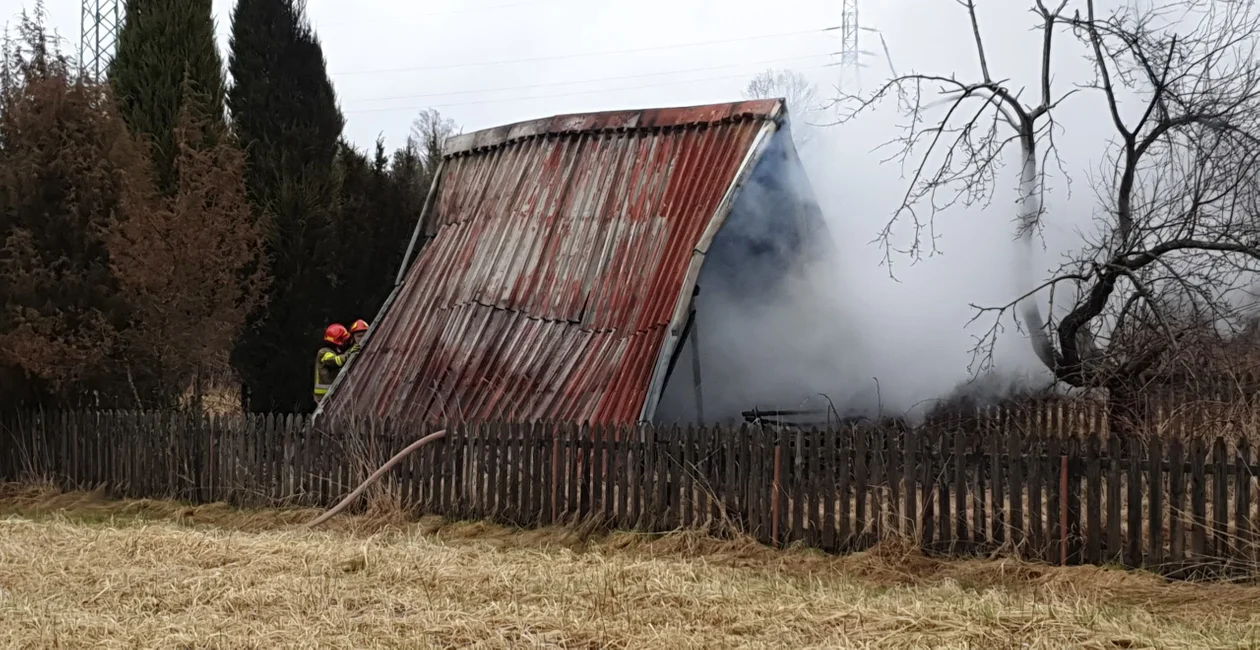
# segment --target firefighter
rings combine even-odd
[[[357,345],[361,345],[368,332],[369,328],[368,322],[362,319],[358,319],[351,325],[350,332],[354,342]]]
[[[320,348],[316,356],[314,394],[315,400],[318,404],[327,393],[338,373],[348,360],[351,354],[356,353],[359,349],[357,344],[351,345],[352,339],[350,332],[341,324],[334,323],[327,327],[324,338],[325,345]]]

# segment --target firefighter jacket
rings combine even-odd
[[[339,353],[336,349],[330,346],[324,346],[319,349],[316,356],[314,394],[316,402],[320,401],[328,392],[338,373],[350,357],[349,351]]]

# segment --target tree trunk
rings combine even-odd
[[[1107,412],[1111,435],[1116,436],[1122,440],[1126,440],[1140,436],[1150,415],[1145,407],[1147,401],[1143,392],[1133,381],[1119,380],[1108,385]]]

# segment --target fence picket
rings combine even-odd
[[[1192,524],[1192,552],[1196,560],[1204,558],[1207,553],[1207,536],[1206,532],[1207,520],[1206,459],[1206,446],[1202,437],[1196,437],[1191,444],[1191,463],[1192,481],[1191,494]]]
[[[522,481],[525,474],[522,439],[524,432],[523,426],[518,423],[513,423],[508,426],[507,454],[508,472],[506,476],[507,521],[519,525],[521,521],[523,512],[522,501]],[[584,439],[589,441],[594,434],[589,429]]]
[[[615,482],[617,462],[616,454],[617,450],[617,428],[613,425],[606,425],[601,438],[603,442],[603,449],[601,455],[601,519],[606,525],[610,525],[614,520],[616,507]],[[696,444],[703,430],[697,432]]]
[[[1228,489],[1229,483],[1227,449],[1224,439],[1219,436],[1215,439],[1213,446],[1213,454],[1214,534],[1213,551],[1215,559],[1222,560],[1228,556],[1230,543],[1228,536],[1229,511],[1228,502]]]
[[[1071,565],[1080,563],[1083,546],[1081,485],[1082,471],[1080,460],[1081,456],[1081,442],[1079,437],[1074,435],[1068,439],[1067,457],[1067,521],[1068,561]]]
[[[652,439],[652,450],[653,462],[651,479],[653,488],[653,510],[651,518],[651,530],[655,531],[669,528],[669,518],[667,514],[670,504],[670,492],[669,488],[672,460],[670,452],[670,443],[677,427],[673,427],[656,432]]]
[[[647,427],[641,426],[632,426],[628,428],[628,433],[631,437],[628,442],[629,491],[628,498],[628,527],[639,529],[644,528],[645,483],[647,463],[645,452],[645,439]]]
[[[1127,492],[1126,518],[1125,567],[1140,567],[1142,563],[1142,475],[1140,463],[1141,443],[1132,437],[1127,437],[1122,441],[1127,458],[1125,483]]]
[[[638,440],[640,457],[638,474],[641,478],[635,494],[637,514],[636,518],[638,527],[643,530],[655,530],[657,525],[656,516],[657,491],[658,483],[655,478],[657,470],[656,437],[657,427],[642,426]]]
[[[823,493],[824,507],[823,550],[836,551],[848,546],[851,532],[850,525],[850,474],[852,446],[852,436],[845,436],[838,441],[836,429],[828,426],[824,434],[824,472],[825,480]]]
[[[752,469],[752,477],[750,481],[750,493],[753,517],[753,534],[760,542],[770,544],[771,521],[769,505],[773,463],[773,445],[769,444],[767,432],[763,427],[758,427],[750,432],[750,452],[749,459]]]
[[[509,508],[512,512],[511,522],[515,525],[525,525],[529,517],[529,426],[524,423],[513,423],[512,428],[512,445],[510,445],[510,461],[512,461],[512,474],[508,475]]]
[[[904,508],[901,517],[900,531],[913,539],[922,540],[922,531],[919,527],[919,518],[917,494],[918,490],[917,472],[920,462],[917,446],[919,438],[917,431],[913,429],[908,429],[901,434],[901,452],[900,456],[902,488],[904,499]]]
[[[855,506],[852,533],[852,549],[857,550],[867,546],[866,539],[868,523],[867,495],[869,464],[868,431],[851,428],[847,431],[854,441],[853,465],[854,469],[854,502]]]
[[[824,452],[822,435],[816,427],[811,427],[807,434],[806,453],[806,494],[807,536],[806,543],[810,546],[816,548],[821,546],[824,521],[824,516],[820,499],[822,493],[821,474],[825,454],[829,456],[828,452]]]
[[[968,523],[969,514],[968,503],[969,494],[967,487],[968,483],[967,478],[970,474],[968,461],[969,441],[968,431],[961,427],[951,428],[950,433],[953,438],[953,486],[954,508],[956,515],[954,535],[954,548],[964,552],[970,549],[971,533]]]
[[[840,532],[840,512],[848,515],[848,509],[841,506],[840,500],[847,497],[847,483],[840,475],[847,470],[847,464],[842,460],[843,455],[838,448],[834,427],[827,427],[814,435],[818,445],[818,469],[815,475],[818,503],[820,508],[817,547],[826,551],[835,552],[844,534]],[[845,483],[846,492],[841,492],[841,482]]]
[[[541,510],[538,497],[540,477],[538,451],[539,447],[535,424],[527,423],[522,426],[522,437],[521,441],[523,462],[522,491],[522,508],[521,525],[528,526],[535,526],[539,520]],[[460,481],[460,473],[456,471],[455,476],[456,481]]]
[[[968,469],[972,478],[971,483],[973,517],[972,528],[973,548],[978,549],[988,547],[991,540],[988,531],[987,485],[986,476],[987,471],[984,432],[978,429],[969,436],[971,449],[972,461]]]
[[[1102,524],[1102,486],[1101,463],[1099,458],[1101,443],[1098,430],[1090,431],[1086,444],[1085,476],[1086,482],[1086,541],[1084,562],[1096,565],[1102,561],[1102,542],[1105,533]]]
[[[918,484],[920,511],[919,519],[922,523],[919,527],[920,542],[923,548],[931,548],[935,541],[935,520],[937,475],[936,470],[937,460],[934,450],[939,449],[940,442],[937,428],[932,428],[916,442],[916,480]]]
[[[1180,565],[1185,560],[1185,536],[1183,515],[1185,504],[1184,451],[1183,436],[1179,436],[1171,440],[1168,447],[1169,469],[1169,489],[1168,498],[1169,520],[1169,563],[1174,566]]]
[[[992,527],[992,543],[996,548],[1005,545],[1007,527],[1009,526],[1004,475],[1004,466],[1002,462],[1003,442],[1001,431],[1009,422],[1006,417],[1010,414],[1003,408],[1001,418],[991,417],[987,419],[990,425],[986,438],[990,468],[990,497],[992,505],[991,515]]]
[[[1243,438],[1237,443],[1235,466],[1235,527],[1237,542],[1237,549],[1232,555],[1242,560],[1245,565],[1249,566],[1253,563],[1255,550],[1251,517],[1251,487],[1252,475],[1250,469],[1252,455],[1250,444],[1247,438]]]
[[[804,455],[805,439],[805,430],[796,428],[794,435],[784,441],[787,445],[785,452],[785,475],[790,466],[790,476],[785,479],[785,514],[790,517],[785,529],[787,533],[786,541],[790,543],[802,540],[805,535],[805,508],[806,502],[804,477],[805,459]],[[786,453],[790,449],[790,456]],[[790,458],[790,463],[786,460]]]
[[[1006,435],[1007,447],[1004,451],[1006,455],[1006,469],[1008,480],[1009,501],[1010,541],[1014,548],[1022,548],[1025,543],[1026,531],[1024,520],[1024,476],[1023,465],[1024,457],[1022,451],[1023,441],[1027,439],[1028,425],[1028,417],[1026,411],[1017,416],[1016,421],[1020,428],[1015,435]]]
[[[1121,452],[1122,446],[1119,438],[1113,431],[1108,440],[1107,519],[1108,540],[1106,548],[1106,562],[1120,562],[1124,555],[1121,532],[1121,475],[1122,467]]]
[[[868,486],[870,493],[870,515],[869,538],[866,545],[872,546],[881,538],[884,531],[884,504],[889,491],[887,483],[887,443],[888,433],[880,428],[871,432],[870,459]]]
[[[1163,520],[1164,514],[1163,500],[1164,494],[1163,468],[1164,456],[1161,441],[1158,437],[1154,437],[1147,442],[1145,455],[1148,469],[1147,482],[1148,493],[1147,502],[1143,506],[1148,514],[1148,541],[1147,556],[1143,564],[1148,567],[1158,567],[1164,564]]]
[[[970,421],[939,422],[900,431],[853,425],[805,430],[756,425],[736,429],[503,422],[444,425],[448,438],[417,453],[385,479],[410,508],[454,518],[484,517],[524,527],[598,519],[610,527],[659,531],[682,527],[713,531],[729,523],[769,545],[800,543],[833,552],[867,548],[890,535],[909,535],[927,549],[957,553],[1006,546],[1035,559],[1096,564],[1118,560],[1130,566],[1182,573],[1189,566],[1240,565],[1256,561],[1254,446],[1246,439],[1186,437],[1183,419],[1174,422],[1176,435],[1142,440],[1108,433],[1100,410],[1053,405],[1033,410],[980,410]],[[304,415],[200,416],[174,412],[50,411],[0,414],[0,479],[13,480],[29,471],[48,476],[66,489],[104,488],[111,496],[182,499],[197,502],[332,504],[393,453],[436,426],[413,427],[393,420],[322,422],[315,428]]]
[[[634,428],[627,425],[621,425],[614,429],[614,456],[613,481],[615,493],[614,498],[615,502],[613,514],[614,526],[621,528],[632,527],[629,514],[630,504],[629,490],[631,485],[632,463],[630,452],[630,439]]]
[[[1057,430],[1052,428],[1048,439],[1046,459],[1044,465],[1048,495],[1047,502],[1047,524],[1046,528],[1048,553],[1047,560],[1056,564],[1060,561],[1063,551],[1062,545],[1064,536],[1062,510],[1064,505],[1062,501],[1062,482],[1061,465],[1063,441]]]
[[[950,552],[953,547],[953,526],[951,485],[952,481],[952,441],[944,427],[937,427],[933,452],[938,460],[932,469],[935,473],[930,479],[935,479],[937,494],[937,513],[934,527],[937,540],[936,547]]]

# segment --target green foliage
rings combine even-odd
[[[299,6],[292,0],[239,0],[232,15],[229,67],[233,82],[228,94],[228,103],[234,122],[243,139],[250,142],[251,190],[259,201],[275,201],[279,187],[274,182],[285,178],[297,178],[313,172],[328,174],[338,150],[338,143],[344,124],[332,84],[328,77],[322,48]]]
[[[174,194],[177,184],[175,161],[179,154],[176,131],[181,111],[188,102],[199,102],[198,110],[209,118],[209,134],[223,133],[224,80],[223,65],[216,44],[211,0],[129,0],[116,54],[109,72],[122,115],[132,132],[148,141],[159,191],[165,195]]]
[[[313,353],[334,306],[333,294],[342,257],[353,251],[337,239],[339,183],[335,171],[338,143],[344,123],[326,69],[321,46],[306,21],[301,7],[291,0],[240,0],[233,14],[229,66],[233,82],[227,98],[236,129],[249,154],[248,189],[254,205],[271,219],[268,253],[274,279],[269,309],[255,313],[249,329],[235,350],[234,363],[245,382],[252,409],[308,409],[313,407],[310,388]]]
[[[322,50],[295,0],[240,0],[233,16],[230,92],[224,89],[208,0],[133,0],[108,85],[75,77],[72,64],[53,49],[39,19],[22,21],[17,44],[7,44],[0,69],[0,410],[15,400],[112,408],[165,407],[180,401],[207,374],[222,376],[229,355],[254,409],[310,409],[313,355],[328,322],[374,319],[389,293],[441,157],[441,143],[456,127],[433,110],[424,114],[407,146],[390,155],[381,140],[367,156],[340,138],[344,122],[325,68]],[[230,105],[234,129],[224,124],[225,102]]]
[[[340,214],[338,220],[338,240],[347,252],[340,259],[338,284],[333,294],[334,318],[349,322],[357,318],[373,318],[392,289],[395,276],[421,210],[427,183],[422,187],[416,178],[424,173],[419,159],[410,148],[399,150],[391,160],[382,141],[378,140],[371,160],[343,141],[337,169],[341,178]],[[356,254],[357,251],[371,251],[371,254]]]
[[[19,41],[6,51],[0,73],[0,312],[0,387],[5,397],[36,401],[130,408],[171,405],[200,372],[222,366],[248,312],[259,303],[266,276],[261,260],[261,233],[245,199],[242,154],[223,134],[218,118],[197,112],[198,102],[186,103],[172,134],[180,151],[174,162],[176,193],[167,199],[157,191],[145,153],[120,116],[109,87],[72,74],[69,62],[54,50],[38,19],[23,19]]]

